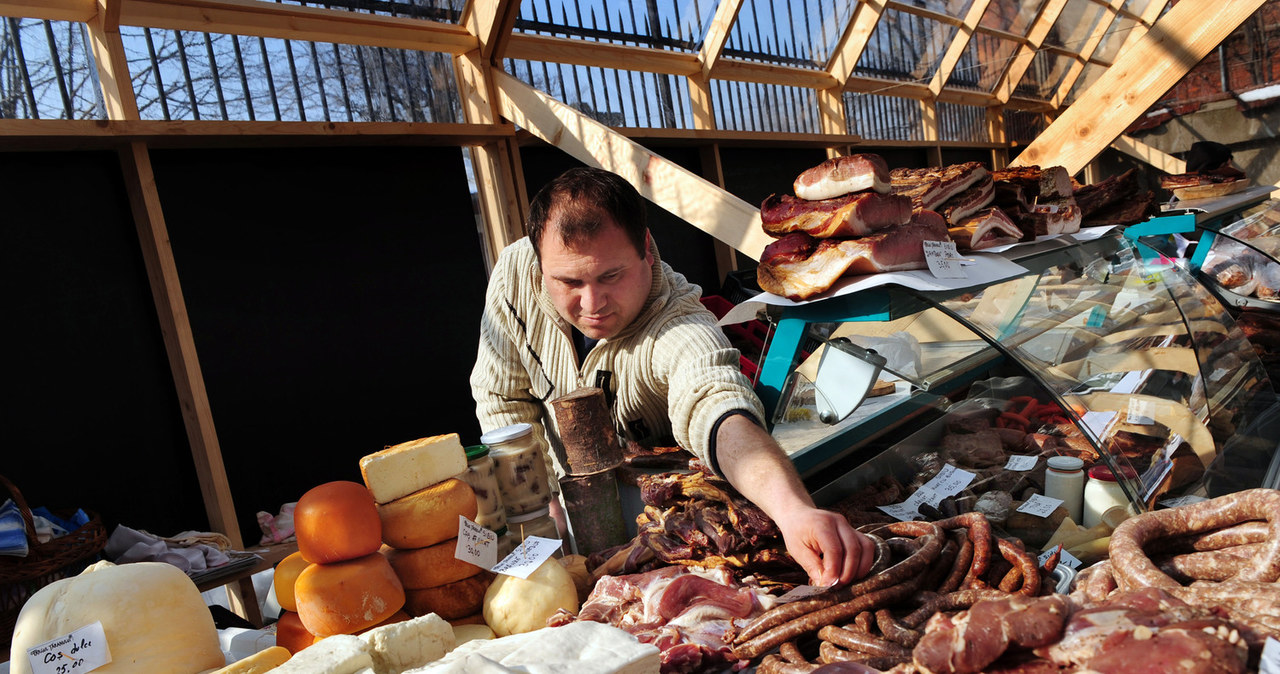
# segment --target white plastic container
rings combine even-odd
[[[1120,506],[1132,513],[1132,507],[1112,470],[1106,466],[1098,465],[1090,469],[1084,495],[1083,526],[1092,527],[1103,521],[1103,514],[1113,507]],[[1136,474],[1126,467],[1123,474],[1128,478],[1135,478]]]
[[[1079,523],[1082,516],[1082,504],[1084,495],[1085,477],[1083,471],[1083,461],[1077,457],[1063,456],[1055,456],[1048,459],[1045,477],[1045,495],[1062,501],[1072,520]]]

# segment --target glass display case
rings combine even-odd
[[[1055,454],[1080,457],[1086,470],[1101,465],[1136,511],[1178,495],[1214,496],[1256,486],[1276,487],[1279,468],[1280,405],[1258,356],[1225,307],[1192,276],[1168,258],[1148,253],[1116,231],[1085,241],[1063,236],[1001,253],[1028,271],[998,282],[944,291],[924,291],[893,285],[796,306],[770,308],[778,329],[767,351],[758,388],[773,416],[773,435],[795,463],[820,505],[891,476],[917,489],[949,464],[974,474],[966,491],[978,498],[983,486],[1012,494],[1016,504],[1044,491],[1045,460]],[[848,414],[848,397],[862,397],[866,374],[869,368],[883,394],[866,397]]]

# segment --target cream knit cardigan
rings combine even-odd
[[[587,385],[605,388],[619,435],[648,446],[669,437],[711,466],[712,433],[718,421],[730,411],[744,411],[763,425],[764,408],[739,368],[739,352],[731,346],[713,315],[699,301],[700,289],[659,259],[656,246],[651,246],[655,262],[650,297],[635,320],[615,337],[600,340],[579,366],[571,338],[570,324],[559,316],[543,285],[539,264],[528,237],[504,248],[490,277],[481,324],[478,354],[470,379],[480,424],[484,432],[519,422],[530,422],[551,444],[550,466],[556,476],[564,476],[563,457],[550,401]]]

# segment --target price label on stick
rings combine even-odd
[[[902,503],[885,506],[877,506],[880,510],[901,521],[910,521],[919,515],[919,507],[923,502],[935,507],[945,498],[959,493],[972,482],[977,474],[947,464],[929,481]]]
[[[1083,563],[1079,559],[1075,557],[1064,548],[1059,555],[1059,564],[1067,566],[1073,569],[1079,569]],[[1057,546],[1054,547],[1038,556],[1038,566],[1042,568],[1045,563],[1053,553]]]
[[[101,622],[94,622],[65,635],[45,642],[26,650],[32,674],[81,674],[92,671],[112,661],[104,630]]]
[[[505,558],[492,567],[491,571],[525,579],[545,561],[561,548],[561,541],[534,536],[529,536],[520,544]]]
[[[497,534],[460,515],[459,520],[459,527],[455,552],[455,558],[475,565],[485,569],[492,569],[497,561]]]
[[[1006,470],[1019,471],[1028,471],[1034,469],[1038,462],[1038,456],[1011,455],[1004,467]]]
[[[923,241],[925,260],[931,272],[938,278],[967,278],[961,263],[963,259],[959,255],[955,243],[951,241]]]
[[[1062,500],[1038,494],[1034,494],[1015,510],[1043,518],[1049,517],[1063,502]]]

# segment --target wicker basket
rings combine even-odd
[[[29,554],[25,557],[0,556],[0,649],[7,653],[15,624],[20,610],[30,596],[49,583],[78,573],[96,558],[106,544],[107,536],[105,528],[97,514],[85,509],[89,522],[73,531],[44,543],[38,542],[31,510],[17,487],[1,474],[0,483],[8,490],[24,519],[29,546]],[[75,509],[54,512],[60,516],[71,517]]]

